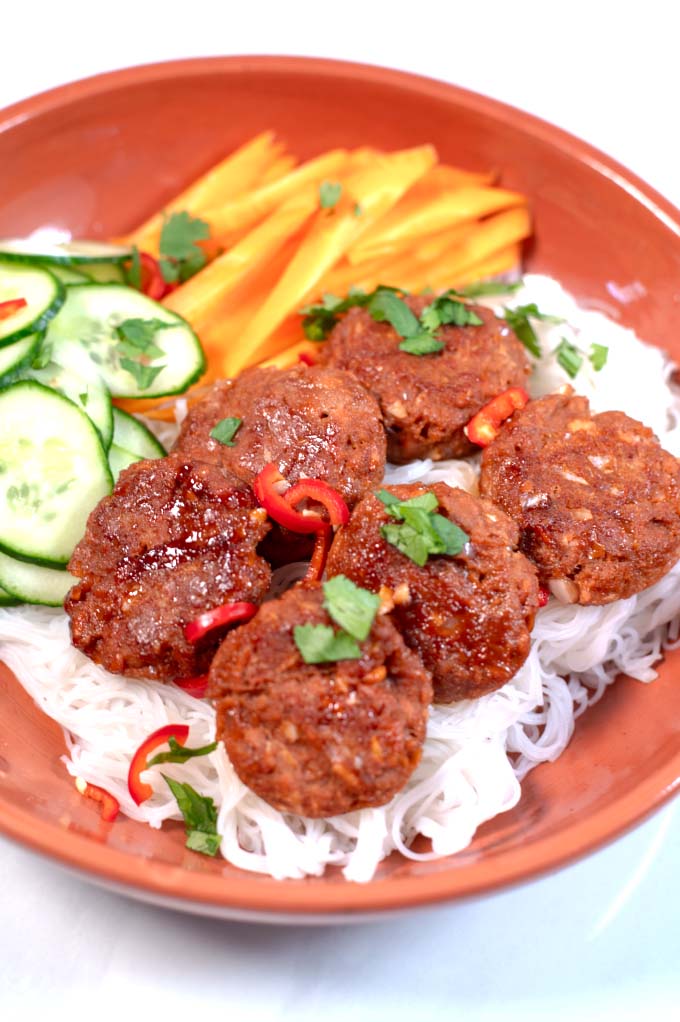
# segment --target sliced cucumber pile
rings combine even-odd
[[[0,550],[11,557],[51,567],[66,565],[76,544],[84,534],[88,514],[98,501],[112,490],[112,478],[99,435],[88,417],[67,398],[33,380],[18,382],[0,390]]]
[[[133,255],[130,248],[90,242],[74,242],[44,247],[28,240],[0,240],[0,607],[22,601],[59,606],[74,581],[65,568],[77,542],[83,537],[89,512],[110,491],[120,471],[137,460],[164,457],[166,450],[139,419],[112,407],[111,397],[148,398],[182,393],[205,369],[204,355],[197,337],[185,320],[126,284],[126,265]]]

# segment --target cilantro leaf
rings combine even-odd
[[[501,295],[514,293],[524,285],[522,280],[511,283],[507,283],[500,281],[487,280],[474,282],[461,288],[459,293],[466,297],[476,297]]]
[[[338,575],[323,583],[324,599],[323,605],[332,619],[353,638],[362,641],[368,637],[380,603],[379,596],[355,585],[352,581],[343,575]]]
[[[220,443],[227,446],[236,446],[233,438],[242,424],[242,419],[235,417],[227,417],[217,422],[211,431],[209,435]]]
[[[361,651],[355,639],[346,632],[342,631],[335,632],[331,626],[306,624],[295,626],[294,631],[294,641],[305,663],[311,664],[331,662],[346,659],[360,659]]]
[[[206,221],[193,217],[187,211],[182,211],[165,218],[161,231],[159,247],[161,257],[159,261],[162,274],[166,282],[186,281],[207,263],[207,256],[197,242],[210,238],[210,227]]]
[[[542,353],[540,342],[532,325],[530,319],[555,323],[563,322],[560,318],[544,314],[539,311],[535,303],[531,303],[513,308],[506,307],[503,314],[506,321],[529,352],[538,358]]]
[[[140,390],[148,389],[162,370],[167,367],[163,365],[155,367],[141,364],[143,363],[136,361],[123,356],[120,360],[120,365],[121,369],[128,371],[134,378]]]
[[[319,198],[321,209],[332,209],[338,202],[342,194],[342,186],[339,182],[329,181],[323,181],[319,187]]]
[[[421,567],[425,565],[429,556],[439,554],[455,556],[461,552],[469,538],[465,532],[444,516],[434,512],[438,506],[436,495],[429,491],[405,501],[400,501],[387,491],[381,490],[377,495],[392,518],[398,519],[399,524],[391,522],[381,526],[381,533],[384,538]]]
[[[187,837],[186,846],[194,850],[213,856],[219,851],[220,838],[217,832],[217,810],[211,797],[202,797],[190,784],[176,781],[163,774],[164,778],[176,800],[185,822]]]
[[[356,202],[353,208],[353,213],[355,217],[359,217],[363,215],[363,209],[360,203]]]
[[[599,371],[603,368],[607,361],[609,348],[606,346],[594,343],[593,343],[588,357],[595,371]]]
[[[445,546],[444,553],[450,556],[456,556],[462,551],[469,540],[469,536],[455,523],[441,514],[436,513],[431,516],[432,525]]]
[[[563,337],[554,352],[558,363],[565,371],[572,380],[578,373],[583,363],[583,356],[573,344]]]
[[[371,298],[368,306],[368,310],[374,320],[381,322],[388,321],[398,334],[404,338],[414,337],[422,332],[422,327],[417,318],[408,306],[394,291],[385,289],[378,289]]]
[[[217,741],[203,747],[187,748],[180,745],[172,735],[168,740],[169,750],[158,754],[148,761],[147,768],[164,762],[183,763],[191,758],[198,757],[210,754],[217,748]]]
[[[197,830],[189,830],[187,833],[186,847],[194,851],[214,857],[218,853],[221,843],[221,839],[220,835],[216,833],[212,834]]]
[[[399,345],[400,350],[418,356],[437,352],[441,350],[445,347],[444,342],[438,340],[429,332],[424,331],[414,336],[404,339]]]
[[[151,360],[161,357],[166,353],[154,343],[155,336],[158,331],[172,327],[174,324],[156,319],[147,320],[139,318],[132,318],[123,321],[114,328],[119,340],[118,350],[132,358],[144,355]]]
[[[453,297],[458,293],[450,290],[435,298],[433,302],[424,309],[420,320],[427,329],[433,331],[442,326],[452,324],[456,326],[481,325],[483,321],[469,306]]]

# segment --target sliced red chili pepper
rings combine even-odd
[[[550,595],[550,591],[545,587],[539,584],[538,597],[538,604],[539,608],[546,606],[548,602]]]
[[[286,481],[275,464],[271,463],[264,467],[253,482],[253,488],[256,498],[272,520],[296,533],[312,533],[317,531],[324,520],[317,514],[304,515],[294,510],[286,500],[282,491],[287,485]]]
[[[482,447],[486,447],[497,437],[500,426],[507,419],[517,410],[523,409],[530,399],[528,394],[522,387],[515,387],[507,390],[496,397],[473,416],[463,430],[470,441]]]
[[[8,319],[23,308],[27,306],[27,300],[24,298],[17,298],[0,302],[0,320]]]
[[[216,628],[239,622],[245,622],[255,615],[258,609],[258,605],[243,601],[225,604],[206,612],[187,624],[184,628],[185,639],[192,643],[196,643],[210,631]]]
[[[325,482],[317,479],[302,479],[296,484],[291,486],[284,494],[285,501],[293,508],[305,499],[316,501],[321,504],[327,512],[331,525],[336,526],[347,524],[350,516],[349,508],[340,494]]]
[[[308,366],[313,366],[317,364],[315,359],[307,352],[300,352],[298,355],[298,361]]]
[[[208,674],[186,679],[176,680],[174,684],[188,694],[200,699],[205,698],[208,682]]]
[[[75,785],[80,794],[100,804],[100,816],[103,821],[108,822],[112,822],[116,817],[120,809],[119,801],[106,790],[98,786],[86,782],[84,778],[78,777],[75,781]]]
[[[326,524],[316,532],[314,549],[307,572],[304,577],[303,581],[308,582],[313,582],[320,581],[324,573],[327,557],[331,546],[332,530],[330,525]]]
[[[165,281],[158,260],[147,252],[139,252],[140,274],[140,284],[139,288],[142,293],[153,299],[158,301],[175,289],[176,285]],[[130,264],[125,263],[129,270]]]
[[[189,734],[189,726],[180,724],[169,724],[158,729],[145,739],[134,754],[131,761],[128,773],[128,790],[134,802],[139,805],[152,796],[153,792],[152,786],[141,780],[141,773],[147,769],[147,762],[150,754],[162,745],[167,744],[169,738],[173,737],[178,744],[184,746]]]

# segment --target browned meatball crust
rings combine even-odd
[[[223,641],[210,669],[208,694],[217,702],[217,736],[223,739],[231,762],[242,781],[277,810],[313,817],[327,817],[388,802],[405,784],[420,759],[432,689],[429,674],[405,644],[388,616],[377,616],[368,639],[361,644],[362,658],[315,665],[305,663],[293,639],[296,624],[333,624],[322,606],[324,596],[320,586],[297,587],[263,605],[254,619]]]
[[[531,369],[525,350],[508,325],[486,308],[471,306],[484,323],[479,326],[445,326],[436,333],[445,346],[440,352],[418,356],[399,350],[400,337],[389,323],[377,322],[363,308],[354,308],[336,325],[324,347],[322,358],[328,365],[351,372],[377,398],[387,434],[387,457],[393,463],[403,463],[418,458],[440,459],[464,456],[474,450],[462,430],[470,418],[494,397],[511,387],[524,385]],[[405,302],[419,316],[432,297],[408,297]]]
[[[122,472],[112,494],[101,501],[90,515],[85,536],[76,547],[68,568],[78,579],[64,605],[71,619],[72,642],[93,660],[115,673],[166,681],[205,674],[221,637],[212,632],[195,647],[184,638],[183,627],[207,610],[231,601],[261,602],[270,586],[270,568],[255,550],[268,528],[263,510],[257,507],[253,494],[238,481],[212,466],[193,463],[180,454],[134,464]]]
[[[480,491],[504,509],[520,526],[520,548],[536,563],[542,583],[553,583],[560,598],[583,604],[603,604],[635,594],[659,580],[680,557],[680,468],[676,459],[663,450],[651,430],[618,410],[592,415],[587,398],[567,393],[551,395],[530,403],[504,426],[498,438],[483,452]]]
[[[528,655],[534,615],[538,605],[538,587],[535,569],[521,553],[517,552],[518,530],[512,521],[491,503],[440,483],[427,487],[418,484],[386,487],[402,501],[430,490],[439,500],[439,512],[464,529],[470,540],[458,557],[434,556],[421,568],[382,537],[381,526],[392,521],[382,501],[370,494],[356,506],[349,523],[336,534],[327,564],[327,575],[344,574],[360,586],[377,592],[383,584],[405,597],[408,586],[408,599],[394,607],[393,617],[407,644],[418,653],[433,676],[435,701],[445,703],[483,695],[501,686],[515,674]]]
[[[379,483],[384,473],[386,446],[378,404],[350,374],[331,368],[296,366],[290,369],[250,368],[233,380],[217,382],[206,397],[191,409],[182,426],[175,448],[197,459],[220,465],[233,473],[249,485],[266,464],[273,462],[292,484],[303,477],[320,478],[339,491],[350,507],[369,489]],[[229,417],[240,418],[242,422],[234,439],[234,446],[227,446],[209,436],[218,421]]]

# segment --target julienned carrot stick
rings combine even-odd
[[[234,246],[164,299],[166,307],[180,314],[191,322],[205,319],[212,314],[217,315],[227,296],[242,282],[275,256],[286,242],[300,229],[318,207],[318,196],[312,187],[292,197],[277,208],[260,224],[246,235]]]
[[[349,176],[343,183],[341,199],[336,207],[319,210],[300,246],[278,282],[248,325],[239,340],[239,368],[275,354],[278,349],[267,340],[287,315],[297,308],[305,295],[311,291],[343,254],[349,245],[390,209],[413,183],[433,165],[436,155],[432,147],[423,146],[381,156],[378,162]],[[224,363],[225,371],[235,371],[233,353],[228,354]]]
[[[163,221],[163,216],[174,211],[186,211],[192,214],[202,214],[204,209],[240,195],[249,190],[282,154],[282,146],[274,141],[274,132],[268,131],[257,136],[229,155],[168,202],[161,211],[157,212],[122,240],[158,256],[158,241]]]

